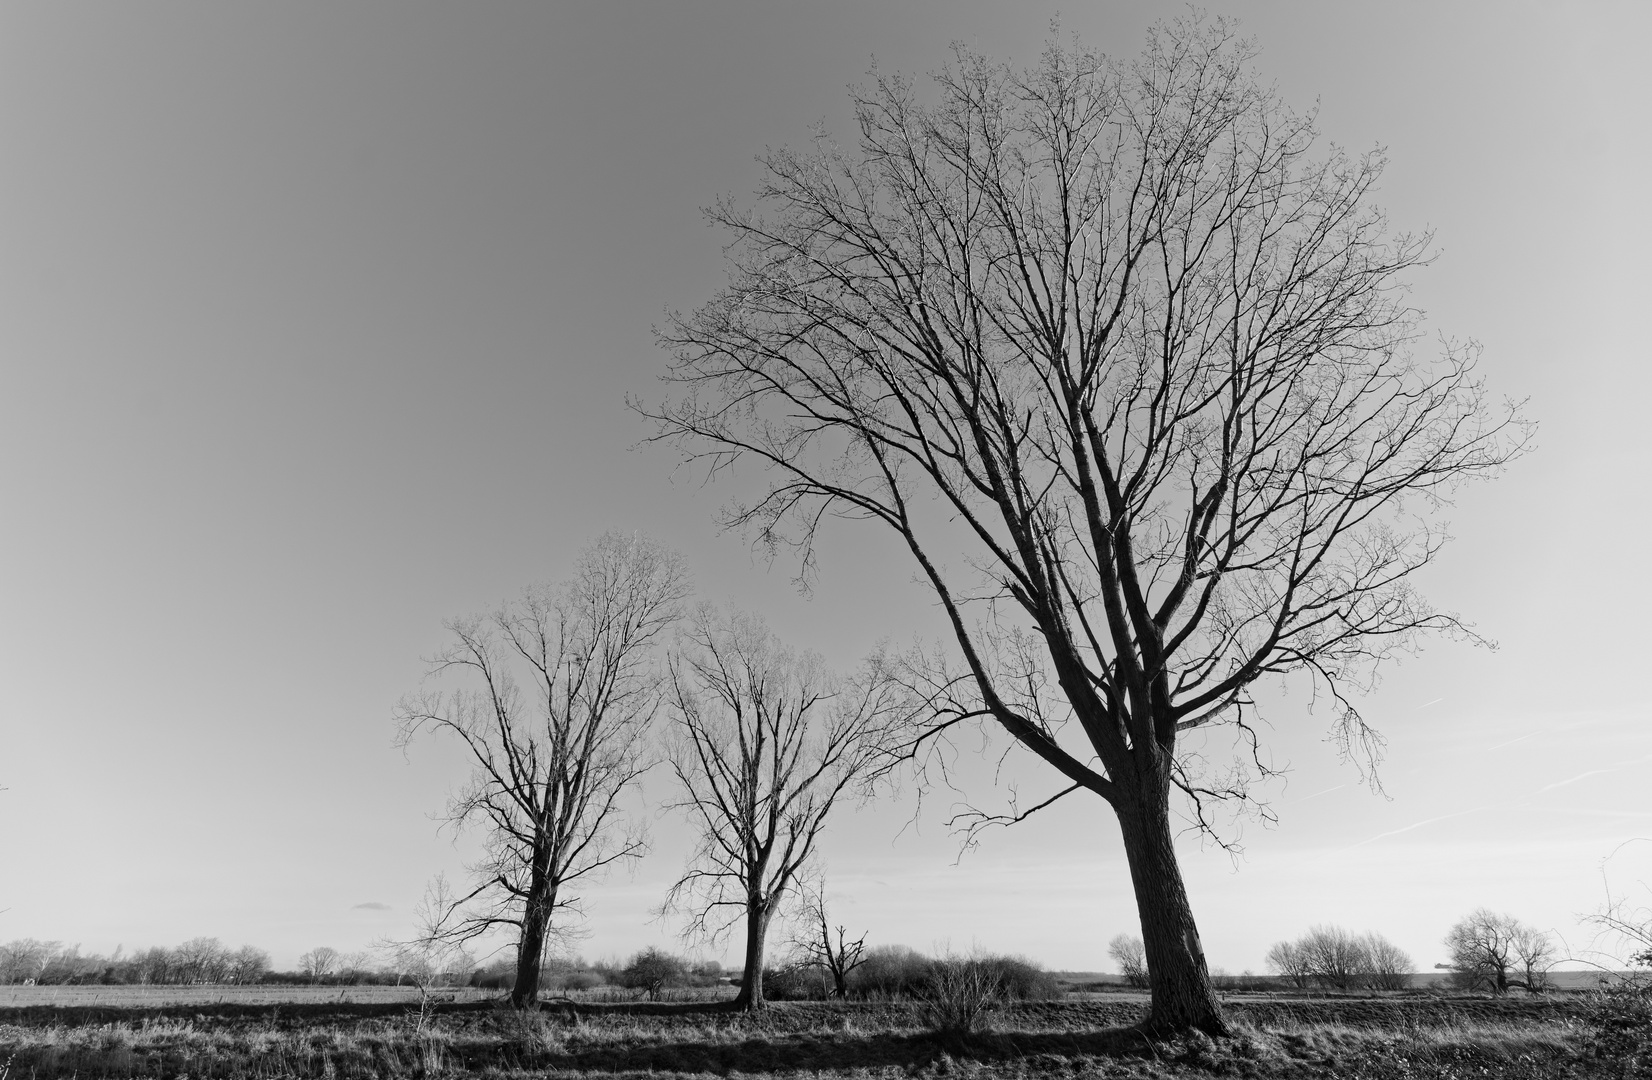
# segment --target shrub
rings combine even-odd
[[[925,990],[930,974],[931,960],[909,947],[897,945],[886,945],[869,949],[862,965],[849,975],[849,989],[852,994],[863,997],[886,997],[917,996]]]
[[[810,963],[795,963],[776,969],[766,969],[764,975],[764,997],[774,1000],[824,1000],[831,995],[833,984],[831,974],[824,966]]]
[[[1023,957],[1006,955],[981,955],[977,961],[990,967],[999,987],[1002,998],[1006,1000],[1038,1001],[1051,1000],[1062,996],[1062,990],[1055,978],[1035,963]]]
[[[1137,988],[1146,988],[1149,984],[1148,972],[1144,943],[1140,937],[1120,933],[1112,939],[1108,949],[1109,955],[1119,966],[1121,974],[1128,985]]]
[[[635,955],[619,975],[619,984],[625,988],[642,990],[651,1001],[657,999],[664,988],[681,983],[688,967],[682,959],[657,948],[651,947]]]
[[[540,989],[564,993],[589,990],[608,984],[608,980],[602,972],[584,966],[558,965],[547,965],[541,972]]]
[[[1609,1075],[1628,1077],[1652,1075],[1652,981],[1639,978],[1631,978],[1601,992],[1592,1010],[1594,1038],[1590,1047],[1590,1055],[1613,1070]],[[1647,962],[1637,957],[1636,963]]]
[[[1005,993],[999,972],[1001,958],[976,956],[963,958],[948,957],[931,963],[928,984],[923,996],[931,1022],[942,1035],[963,1035],[973,1032],[990,1009],[996,1006]]]

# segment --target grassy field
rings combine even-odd
[[[252,989],[186,1001],[173,992],[147,1000],[127,990],[124,999],[38,1000],[0,1005],[0,1080],[46,1077],[317,1077],[698,1077],[709,1076],[843,1078],[902,1077],[1345,1077],[1354,1080],[1652,1076],[1652,1059],[1634,1065],[1631,1054],[1601,1055],[1599,998],[1570,994],[1505,1000],[1427,995],[1365,999],[1234,995],[1227,1004],[1235,1037],[1149,1041],[1128,1027],[1142,1014],[1142,1003],[1125,994],[1006,1006],[991,1013],[986,1029],[968,1036],[936,1034],[922,1003],[779,1003],[755,1018],[732,1014],[716,1003],[582,1003],[517,1014],[494,999],[449,1000],[422,1012],[415,996],[394,997],[391,988],[350,988],[346,996],[286,988],[259,1000]],[[30,988],[37,999],[50,988]]]
[[[421,993],[415,986],[201,985],[92,985],[38,986],[0,985],[0,1010],[19,1009],[40,1006],[84,1007],[97,1006],[151,1009],[160,1007],[229,1004],[252,1005],[345,1003],[418,1004]],[[436,992],[443,1001],[474,1002],[498,997],[497,991],[462,988]]]

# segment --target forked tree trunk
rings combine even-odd
[[[543,956],[554,899],[547,879],[536,868],[530,883],[530,894],[524,904],[515,981],[510,997],[511,1005],[516,1008],[528,1007],[537,1003]]]
[[[763,963],[766,933],[770,919],[772,905],[764,900],[748,903],[745,960],[741,989],[734,1002],[734,1008],[750,1011],[763,1008],[765,1004],[763,993]]]
[[[1174,1034],[1196,1028],[1212,1035],[1227,1035],[1227,1027],[1209,978],[1207,965],[1176,858],[1169,822],[1168,787],[1148,794],[1134,805],[1122,802],[1116,807],[1139,913],[1147,962],[1152,1007],[1142,1029],[1153,1034]]]

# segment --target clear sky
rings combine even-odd
[[[7,1],[0,5],[0,882],[0,938],[51,937],[99,951],[210,935],[267,948],[281,967],[315,944],[351,950],[406,931],[425,879],[466,857],[429,819],[464,768],[451,745],[392,750],[392,708],[443,641],[442,622],[567,573],[576,550],[608,527],[652,533],[689,556],[701,595],[757,608],[786,639],[847,665],[880,637],[932,630],[934,613],[885,538],[840,526],[827,535],[820,587],[807,597],[712,521],[725,492],[681,471],[622,402],[660,394],[652,325],[707,298],[724,278],[719,241],[697,208],[753,189],[762,148],[804,141],[818,119],[846,135],[846,88],[868,68],[934,71],[955,39],[1014,62],[1034,59],[1055,15],[1091,45],[1130,56],[1173,3],[862,2],[93,4]],[[1429,968],[1451,923],[1476,905],[1500,908],[1585,946],[1576,918],[1602,901],[1601,861],[1626,838],[1652,835],[1652,711],[1644,698],[1649,608],[1648,270],[1652,8],[1642,3],[1215,3],[1261,45],[1260,67],[1298,107],[1319,102],[1326,141],[1390,153],[1380,199],[1400,227],[1435,227],[1441,258],[1415,279],[1415,298],[1440,331],[1481,340],[1493,390],[1530,401],[1540,448],[1494,485],[1469,489],[1450,516],[1456,540],[1422,584],[1502,646],[1494,653],[1441,643],[1393,670],[1363,710],[1390,738],[1386,799],[1338,764],[1300,698],[1275,713],[1270,748],[1293,772],[1271,790],[1279,826],[1246,830],[1241,860],[1188,842],[1183,865],[1212,964],[1260,971],[1266,946],[1322,921],[1384,932]],[[910,794],[839,821],[826,852],[841,917],[877,942],[1019,951],[1055,968],[1102,969],[1109,937],[1136,925],[1116,829],[1101,804],[1072,801],[958,858],[937,792],[913,828]],[[673,821],[655,821],[655,854],[591,892],[587,956],[623,955],[674,933],[650,917],[687,844]],[[1645,843],[1614,860],[1614,881],[1649,880]]]

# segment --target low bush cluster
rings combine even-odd
[[[1593,1038],[1590,1053],[1605,1075],[1632,1077],[1652,1076],[1652,979],[1641,977],[1627,980],[1600,993],[1593,1011]],[[1636,957],[1636,963],[1647,963],[1649,958]]]
[[[929,1001],[974,981],[991,988],[991,1001],[1043,1001],[1059,997],[1062,991],[1054,977],[1030,960],[1017,956],[982,954],[966,957],[931,958],[909,947],[894,945],[869,949],[864,962],[848,975],[848,993],[851,998],[879,1000],[907,999]],[[834,983],[830,973],[823,965],[800,963],[764,972],[765,996],[775,1000],[821,1000],[831,996]]]

